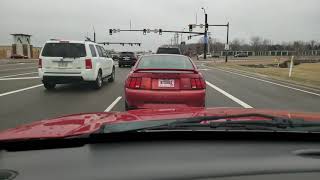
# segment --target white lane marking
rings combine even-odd
[[[122,96],[120,96],[116,98],[108,107],[104,112],[110,112],[115,105],[121,100]]]
[[[240,105],[245,108],[253,108],[253,107],[244,102],[230,94],[216,86],[211,83],[207,81],[206,82],[207,85],[221,93],[232,100]]]
[[[35,77],[26,77],[12,78],[0,78],[0,81],[4,81],[17,80],[33,79],[39,79],[39,77],[37,76]]]
[[[43,86],[43,84],[39,84],[37,85],[25,88],[12,91],[0,94],[0,97],[12,94],[24,91],[35,88]]]
[[[18,76],[22,75],[35,74],[39,72],[29,72],[31,73],[26,73],[16,74],[4,76],[0,77],[1,78],[6,78]]]
[[[303,85],[291,84],[289,83],[291,82],[284,82],[282,81],[281,84],[284,85],[289,85],[299,87],[301,87],[305,89],[309,89],[308,90],[320,92],[320,89],[316,89],[309,87],[303,87]],[[247,75],[249,76],[250,74],[251,73],[243,70],[234,69],[230,68],[224,68],[227,69],[230,71],[241,73],[245,74],[243,75]],[[270,78],[268,79],[272,78],[266,75],[260,74],[258,72],[258,76],[263,76],[261,77]],[[281,80],[277,80],[280,81],[281,81]],[[217,69],[219,69],[218,67]]]
[[[36,69],[37,68],[35,65],[35,67],[21,68],[8,69],[0,70],[0,72],[3,72],[15,70],[29,69]]]
[[[38,63],[13,63],[9,64],[0,64],[0,66],[6,66],[19,65],[28,64],[32,65],[32,64],[36,65]]]
[[[245,75],[242,74],[229,71],[218,68],[213,68],[215,69],[226,72],[233,74],[234,74],[245,77],[253,79],[264,82],[279,86],[294,90],[310,94],[315,95],[320,97],[320,94],[308,91],[293,87],[277,83],[266,80],[261,79]]]

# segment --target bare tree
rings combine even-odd
[[[237,51],[241,50],[241,41],[240,40],[236,38],[236,39],[233,40],[230,44],[232,50]]]
[[[255,52],[260,50],[261,49],[262,39],[262,38],[258,36],[254,36],[250,38],[250,44],[252,47],[253,51],[255,51]]]

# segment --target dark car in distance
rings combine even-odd
[[[119,61],[119,68],[126,66],[130,66],[130,67],[135,65],[136,61],[137,61],[137,57],[135,53],[133,52],[121,52],[119,56],[118,63]]]
[[[179,48],[177,47],[159,47],[156,53],[157,54],[180,54],[180,55],[182,54]]]

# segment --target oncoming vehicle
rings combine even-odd
[[[91,83],[95,88],[99,89],[102,85],[104,79],[108,79],[109,82],[113,82],[115,78],[115,67],[112,59],[107,56],[103,47],[96,43],[89,41],[80,41],[58,40],[51,40],[46,42],[42,50],[39,59],[38,69],[39,75],[43,83],[45,88],[49,90],[55,88],[56,84],[63,84],[75,82],[86,81]]]
[[[212,54],[209,53],[205,56],[208,58],[212,58]],[[204,54],[202,54],[197,57],[201,58],[204,58]]]
[[[156,53],[157,54],[177,54],[181,55],[182,54],[179,48],[177,47],[159,47]]]
[[[118,63],[120,68],[126,66],[130,66],[130,67],[135,65],[136,61],[137,61],[137,57],[135,53],[133,52],[121,52],[119,56]]]
[[[205,91],[206,85],[203,77],[189,57],[181,55],[158,54],[156,55],[148,55],[140,58],[129,74],[125,82],[125,106],[126,110],[137,108],[145,108],[151,106],[156,106],[166,104],[173,106],[180,105],[195,107],[205,107]]]
[[[235,54],[234,57],[248,57],[248,54],[246,53],[237,53],[239,54]]]

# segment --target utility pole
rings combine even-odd
[[[228,49],[226,50],[225,63],[229,62],[228,61],[228,57],[229,47],[229,21],[227,24],[227,43]]]
[[[92,41],[96,42],[96,34],[94,26],[93,25],[94,36],[94,40]]]

